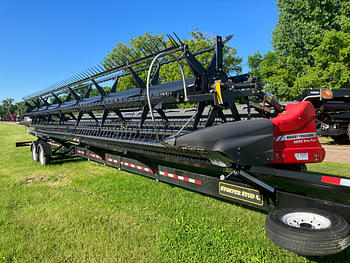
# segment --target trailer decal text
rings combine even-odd
[[[243,187],[236,185],[220,182],[219,185],[219,194],[228,197],[246,202],[261,206],[263,205],[263,200],[262,196],[260,192],[254,189]]]

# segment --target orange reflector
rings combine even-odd
[[[323,89],[322,92],[322,97],[326,99],[331,99],[333,97],[333,93],[332,90],[328,89]]]

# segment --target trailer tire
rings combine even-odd
[[[280,247],[300,255],[317,256],[329,255],[341,252],[350,245],[350,238],[349,234],[350,228],[345,219],[331,212],[312,208],[285,208],[274,210],[266,217],[265,228],[267,237],[274,243]]]
[[[36,142],[32,142],[31,147],[32,156],[32,160],[35,162],[39,161],[38,147],[38,143]]]
[[[39,161],[42,166],[43,166],[47,165],[50,161],[51,155],[51,149],[49,144],[44,143],[40,143],[38,146],[38,151]]]

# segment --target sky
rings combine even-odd
[[[50,0],[0,0],[0,102],[6,98],[14,98],[16,102],[21,101],[23,97],[46,88],[51,85],[103,62],[103,58],[115,47],[117,42],[127,43],[129,39],[148,31],[152,34],[170,33],[174,32],[181,38],[190,38],[189,32],[197,28],[201,31],[213,36],[218,35],[225,37],[234,33],[234,38],[228,43],[237,49],[238,56],[243,57],[244,71],[249,70],[246,65],[248,56],[258,51],[263,54],[272,49],[271,42],[272,32],[277,22],[278,12],[275,4],[276,0],[250,0],[238,1],[231,0],[209,1],[205,0],[197,1],[183,0],[165,1],[143,1],[139,0],[117,1],[62,0],[58,1]]]

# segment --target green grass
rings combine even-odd
[[[35,139],[26,133],[24,127],[0,123],[0,223],[0,262],[339,262],[346,261],[350,256],[350,249],[340,254],[322,258],[306,258],[278,248],[267,239],[264,232],[264,213],[226,202],[149,179],[91,162],[75,159],[55,163],[45,167],[31,161],[31,154],[28,147],[15,148],[15,142]],[[325,172],[332,172],[349,175],[350,165],[326,163],[308,166],[312,171]]]

